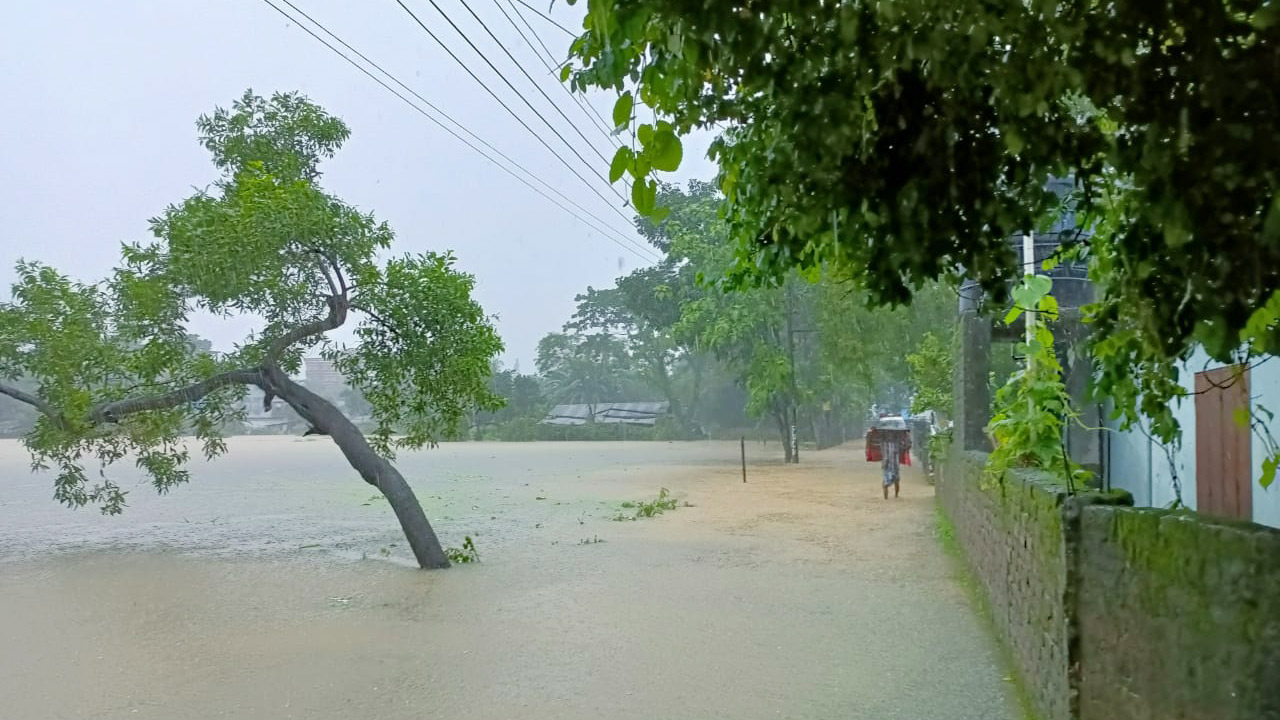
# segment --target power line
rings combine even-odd
[[[525,26],[529,31],[532,36],[536,39],[548,58],[555,63],[555,54],[551,51],[538,33],[534,29],[525,16],[512,0],[507,0],[515,14],[520,17]]]
[[[547,64],[548,72],[553,74],[563,65],[569,61],[570,56],[567,56],[565,61],[557,62],[555,59],[555,55],[547,46],[540,36],[534,29],[523,13],[516,7],[515,3],[508,0],[508,2],[515,13],[529,30],[530,34],[535,38],[548,58],[554,66]]]
[[[479,154],[499,168],[579,221],[625,250],[648,262],[656,262],[652,255],[639,252],[633,247],[639,247],[647,252],[643,247],[623,236],[629,246],[576,213],[523,178],[444,124],[314,32],[270,0],[262,0],[269,6],[337,55],[416,111]],[[592,213],[566,197],[559,191],[542,181],[538,180],[549,189],[565,198],[569,202],[605,226],[610,226]],[[537,180],[537,177],[488,143],[477,137],[479,141]],[[389,73],[352,48],[353,51],[400,85],[405,85]],[[348,45],[322,25],[299,10],[299,12],[343,45]],[[474,137],[475,135],[427,101],[422,101]],[[298,9],[288,0],[281,0],[291,7]],[[610,228],[613,233],[619,234],[616,229]]]
[[[621,143],[612,133],[612,129],[595,108],[588,103],[578,94],[572,91],[561,82],[556,82],[588,116],[588,120],[603,132],[612,149]],[[555,73],[551,62],[547,60],[502,5],[502,0],[493,0],[496,6],[551,75]],[[513,2],[508,0],[508,4],[546,54],[554,63],[554,56]]]
[[[397,4],[456,62],[541,144],[582,181],[598,196],[608,204],[607,199],[557,152],[517,114],[446,45],[439,38],[402,0],[396,0]],[[585,166],[594,167],[578,151],[511,83],[439,7],[434,0],[428,0],[432,5],[499,77],[579,159]],[[598,170],[596,174],[625,204],[626,200]],[[610,204],[611,208],[627,222],[632,221],[616,207]]]
[[[374,61],[352,46],[289,0],[280,0],[299,14],[365,62],[383,74],[435,112],[443,117],[472,138],[500,156],[509,163],[549,190],[603,225],[619,237],[626,238],[627,234],[606,222],[545,181],[503,152],[474,133]],[[647,252],[648,249],[631,240],[627,241]]]
[[[513,12],[528,30],[528,35],[520,27],[502,5],[502,0],[494,0],[495,4],[533,53],[550,74],[555,75],[555,70],[552,64],[554,56],[526,19],[511,0],[507,1]],[[588,120],[604,133],[612,148],[620,144],[616,137],[612,134],[611,129],[595,109],[585,102],[579,94],[573,92],[561,82],[556,83],[563,89],[588,116]],[[545,58],[530,39],[529,35],[533,36],[546,54]],[[551,58],[552,62],[548,62],[547,57]]]
[[[609,165],[612,159],[607,157],[597,149],[580,129],[551,98],[534,78],[528,72],[505,45],[471,7],[467,0],[458,0],[462,5],[523,75],[562,118],[596,154],[605,166]],[[429,0],[435,6],[435,0]],[[502,10],[501,4],[497,6]],[[610,137],[606,134],[606,140]]]
[[[553,67],[548,68],[549,74],[556,74],[562,68],[573,60],[573,55],[566,53],[563,60],[557,60],[556,56],[543,40],[543,36],[538,35],[538,31],[535,31],[534,27],[516,5],[511,0],[507,0],[507,2],[520,18],[521,22],[525,24],[532,36],[538,40],[538,44],[542,46],[549,60],[553,62]],[[532,9],[529,3],[520,3],[528,8],[535,14],[542,15],[536,10]],[[595,117],[600,117],[600,114],[596,112]],[[603,123],[605,118],[600,118]],[[604,123],[606,127],[610,123]],[[544,19],[548,15],[543,15]]]
[[[563,32],[576,39],[578,35],[547,15],[530,5],[524,0],[515,0],[540,17],[553,25],[563,31]]]

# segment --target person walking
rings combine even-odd
[[[889,486],[893,487],[895,499],[899,496],[900,486],[900,454],[903,448],[900,433],[891,430],[883,432],[880,440],[881,458],[883,477],[883,490],[884,498],[888,500]]]

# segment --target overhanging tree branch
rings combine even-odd
[[[95,423],[114,423],[128,415],[143,412],[168,409],[192,403],[223,387],[234,384],[261,385],[263,379],[258,369],[238,369],[218,374],[176,390],[166,393],[119,400],[98,405],[89,411],[88,418]],[[67,418],[49,403],[35,395],[4,384],[0,384],[0,395],[5,395],[35,408],[61,426],[67,426]]]
[[[256,369],[237,369],[212,376],[206,379],[167,393],[136,398],[129,398],[99,405],[90,411],[89,416],[95,423],[116,422],[127,415],[143,412],[168,409],[193,403],[221,388],[234,384],[259,385],[263,383],[261,372]]]
[[[0,383],[0,395],[5,395],[35,408],[44,414],[54,419],[58,419],[58,415],[51,405],[37,396],[6,384]]]

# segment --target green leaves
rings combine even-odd
[[[910,382],[915,391],[912,401],[911,411],[919,413],[934,409],[948,417],[951,413],[953,402],[953,379],[954,363],[952,350],[954,338],[944,338],[930,331],[925,333],[916,352],[907,354],[905,358],[910,371]]]
[[[283,180],[314,180],[319,177],[318,162],[333,156],[349,136],[350,131],[341,120],[330,115],[299,93],[277,93],[266,99],[248,91],[228,109],[218,108],[210,115],[202,115],[196,123],[202,145],[212,154],[215,165],[230,177],[256,163],[262,173],[274,176]]]
[[[1275,481],[1277,470],[1280,466],[1280,443],[1270,429],[1274,426],[1275,414],[1265,406],[1258,404],[1252,404],[1247,407],[1237,409],[1236,423],[1240,424],[1242,420],[1239,416],[1243,410],[1243,427],[1249,428],[1253,436],[1261,442],[1265,456],[1261,465],[1259,483],[1265,490]]]
[[[1280,466],[1280,456],[1273,454],[1264,459],[1262,466],[1262,472],[1259,478],[1259,483],[1262,488],[1268,489],[1275,480],[1278,466]]]
[[[692,182],[687,189],[659,184],[656,212],[636,224],[644,238],[667,254],[662,264],[620,277],[613,288],[589,288],[577,298],[577,311],[562,333],[549,334],[539,346],[538,368],[548,386],[552,402],[585,402],[636,397],[669,398],[674,415],[708,425],[738,426],[746,420],[740,415],[766,416],[771,430],[794,403],[820,427],[847,417],[859,417],[881,391],[911,383],[902,355],[921,349],[921,366],[935,391],[950,395],[950,360],[941,358],[945,343],[925,332],[946,326],[954,320],[954,294],[946,287],[923,288],[915,305],[895,311],[869,309],[862,291],[824,272],[788,275],[787,286],[754,286],[729,290],[718,282],[735,263],[734,245],[719,214],[719,197],[710,183]],[[787,338],[789,328],[796,349],[794,371]],[[699,394],[711,391],[720,400],[697,402]],[[938,398],[935,408],[951,401]],[[931,390],[917,390],[919,399]],[[655,219],[668,210],[663,223]]]
[[[625,145],[617,149],[610,163],[609,178],[611,183],[617,182],[625,174],[630,174],[633,179],[632,188],[632,204],[638,214],[660,223],[666,216],[666,211],[659,211],[656,201],[658,190],[657,180],[649,177],[652,170],[672,172],[678,169],[683,157],[683,147],[671,124],[660,120],[656,125],[642,123],[636,127],[636,138],[640,147],[636,149]],[[620,96],[613,110],[613,119],[618,128],[630,126],[634,100],[629,90]]]
[[[669,122],[659,121],[656,125],[642,124],[637,127],[636,136],[642,148],[634,154],[638,161],[634,174],[637,179],[647,175],[649,167],[666,172],[673,172],[678,169],[683,157],[682,143]]]
[[[388,227],[319,188],[317,159],[333,154],[347,136],[346,126],[300,96],[276,95],[269,101],[248,94],[229,111],[220,109],[200,123],[205,143],[227,175],[209,192],[200,192],[167,209],[150,223],[157,242],[129,251],[134,274],[168,286],[167,295],[217,313],[252,313],[266,320],[265,335],[255,344],[260,351],[275,336],[310,321],[326,311],[322,298],[339,292],[375,262],[377,253],[389,246],[394,235]],[[277,358],[286,369],[297,367],[302,351],[319,343],[319,335],[290,348],[286,357]]]
[[[1013,305],[1004,317],[1005,324],[1011,324],[1026,312],[1034,312],[1043,314],[1047,320],[1057,319],[1058,314],[1058,301],[1049,294],[1052,288],[1052,281],[1048,276],[1038,275],[1027,275],[1012,291]]]
[[[665,120],[678,136],[696,128],[720,128],[709,154],[718,165],[728,233],[753,279],[784,278],[795,265],[823,265],[862,283],[875,303],[903,303],[918,286],[962,265],[997,300],[1017,270],[1009,236],[1034,229],[1062,203],[1044,188],[1050,173],[1072,168],[1078,196],[1074,206],[1097,235],[1088,245],[1100,292],[1094,337],[1122,336],[1129,348],[1111,357],[1134,365],[1109,371],[1103,381],[1119,395],[1140,386],[1142,397],[1167,385],[1168,366],[1195,346],[1203,323],[1219,327],[1206,350],[1220,360],[1230,354],[1249,316],[1280,287],[1280,243],[1275,242],[1280,221],[1274,169],[1280,165],[1280,146],[1260,140],[1280,136],[1280,120],[1270,93],[1240,90],[1272,87],[1271,62],[1280,43],[1280,13],[1271,2],[1233,9],[1186,2],[1154,16],[1139,1],[1083,5],[1071,13],[1054,13],[1035,3],[830,3],[772,0],[739,14],[708,3],[588,3],[583,35],[571,45],[576,87],[634,92],[656,119],[637,128],[636,178],[679,163],[659,129]],[[1280,334],[1251,332],[1261,352],[1280,350]],[[1170,398],[1155,397],[1148,406],[1168,426],[1158,408]]]
[[[659,128],[654,135],[649,150],[653,167],[658,170],[666,172],[673,172],[678,169],[683,157],[683,150],[681,142],[669,125],[665,123],[660,123]]]
[[[637,213],[643,216],[649,216],[654,212],[657,194],[657,184],[655,180],[644,178],[634,180],[632,187],[632,201]]]
[[[1083,482],[1090,475],[1069,458],[1063,445],[1062,432],[1067,423],[1080,422],[1062,378],[1062,367],[1054,352],[1054,338],[1047,321],[1034,324],[1034,332],[1029,342],[1018,344],[1026,359],[1026,367],[1016,372],[996,393],[993,415],[986,429],[995,443],[984,472],[988,482],[998,482],[1009,468],[1034,467],[1047,469],[1069,486]],[[1057,319],[1058,302],[1051,294],[1052,280],[1045,276],[1028,275],[1012,292],[1015,306],[1006,317],[1006,322],[1011,322],[1024,312],[1038,313],[1046,320]]]
[[[44,265],[19,263],[11,302],[0,304],[0,384],[22,377],[41,414],[24,440],[35,466],[54,472],[54,499],[70,507],[94,505],[107,514],[120,513],[125,506],[126,492],[105,472],[110,465],[130,456],[161,493],[189,480],[184,465],[189,457],[180,436],[193,431],[205,444],[207,454],[217,454],[222,448],[213,438],[239,396],[222,389],[203,395],[199,406],[158,407],[115,417],[111,423],[101,422],[101,409],[129,397],[161,395],[224,368],[184,331],[185,309],[169,295],[166,284],[143,272],[142,256],[127,248],[128,263],[111,281],[95,284],[78,284]],[[93,460],[102,467],[91,476],[84,466]]]
[[[630,147],[624,145],[619,147],[616,151],[610,166],[609,177],[611,183],[615,183],[624,175],[634,159],[634,154]]]
[[[1027,275],[1022,282],[1013,289],[1012,293],[1014,301],[1017,305],[1024,309],[1037,307],[1040,300],[1048,294],[1052,287],[1052,281],[1048,276],[1038,275]]]
[[[1275,335],[1280,328],[1280,291],[1277,291],[1262,305],[1251,314],[1241,332],[1241,341],[1257,354],[1264,354],[1269,347],[1276,347]]]
[[[474,278],[457,270],[452,254],[430,254],[406,256],[388,261],[383,271],[366,271],[351,306],[362,319],[355,330],[358,345],[330,353],[338,366],[370,404],[377,427],[371,439],[380,452],[390,454],[398,447],[416,448],[454,435],[465,415],[473,409],[496,409],[501,403],[488,389],[492,361],[503,345],[484,310],[473,298]]]
[[[612,117],[615,128],[623,128],[629,126],[632,118],[632,114],[634,99],[631,92],[627,91],[621,95],[615,103],[612,112]],[[570,66],[566,65],[566,70],[571,69]]]

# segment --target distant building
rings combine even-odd
[[[248,386],[243,400],[246,420],[260,420],[272,417],[272,411],[284,408],[287,404],[280,398],[274,398],[270,409],[264,408],[265,393],[261,389],[255,386]]]
[[[623,424],[647,426],[653,426],[659,417],[666,416],[669,412],[669,402],[651,402],[619,403],[605,402],[593,404],[564,404],[554,406],[541,423],[549,425],[584,425],[589,422],[605,424]]]
[[[344,377],[336,367],[333,361],[321,358],[305,358],[304,362],[306,386],[318,394],[330,400],[336,400],[340,398],[348,385]]]

